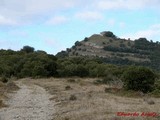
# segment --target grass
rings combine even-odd
[[[6,83],[4,83],[0,81],[0,108],[5,107],[6,107],[8,106],[4,104],[6,103],[4,102],[7,98],[7,94],[14,91],[18,90],[20,88],[12,81],[10,81]]]
[[[67,80],[69,79],[63,78],[59,79],[53,78],[49,78],[51,79],[41,79],[33,80],[29,81],[35,84],[42,86],[53,95],[53,97],[49,99],[55,101],[55,106],[56,112],[54,116],[54,120],[157,120],[160,118],[152,117],[140,117],[142,116],[134,117],[129,117],[117,116],[117,112],[127,112],[131,113],[136,112],[140,113],[145,112],[154,112],[158,113],[160,110],[160,98],[152,98],[152,100],[156,103],[151,105],[149,105],[146,101],[145,102],[143,97],[136,92],[131,91],[126,93],[122,90],[120,90],[116,88],[109,88],[112,86],[106,85],[96,85],[92,83],[97,79],[93,79],[87,78],[86,79],[74,78],[76,82],[71,82]],[[66,86],[69,86],[73,89],[66,90]],[[107,92],[106,90],[107,88],[111,90],[112,91]],[[72,96],[74,99],[70,98]],[[150,99],[150,97],[147,98]]]
[[[2,82],[0,80],[0,108],[7,106],[3,103],[3,101],[5,97],[5,93],[6,85]]]

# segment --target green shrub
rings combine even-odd
[[[113,81],[116,80],[115,76],[114,76],[110,74],[107,74],[109,75],[105,75],[107,76],[102,79],[102,83],[107,84],[108,84]]]
[[[20,50],[27,53],[31,53],[34,52],[34,48],[29,46],[25,46]]]
[[[123,74],[124,86],[124,88],[128,90],[141,91],[145,93],[150,92],[153,90],[155,81],[155,77],[156,77],[154,73],[154,71],[153,73],[150,69],[143,67],[132,67],[128,68]]]
[[[8,81],[8,77],[7,79],[4,75],[1,79],[0,77],[0,81],[4,83],[7,83]]]
[[[86,42],[90,39],[86,37],[85,37],[84,40],[84,42]]]
[[[160,89],[156,89],[150,93],[152,94],[150,95],[153,95],[155,97],[160,97]]]

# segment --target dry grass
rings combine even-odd
[[[117,116],[117,112],[123,112],[132,113],[136,112],[140,114],[140,113],[145,112],[156,112],[156,113],[160,112],[160,99],[158,98],[152,98],[152,100],[156,103],[151,105],[150,105],[141,97],[136,98],[132,97],[126,97],[107,92],[106,93],[105,89],[110,86],[104,85],[94,85],[93,82],[96,79],[86,79],[74,78],[76,82],[68,82],[71,80],[65,79],[59,79],[52,78],[48,79],[40,79],[28,81],[26,82],[32,82],[41,86],[45,87],[54,97],[50,98],[50,100],[54,100],[55,102],[55,107],[56,111],[54,120],[157,120],[160,118],[156,117],[144,117],[140,116],[136,117],[122,117]],[[75,96],[76,99],[72,100],[70,100],[70,96]],[[73,89],[70,89],[66,90],[66,86],[69,86]]]
[[[11,81],[6,84],[6,89],[8,93],[11,92],[17,91],[19,88],[15,83],[16,82]]]
[[[9,93],[17,90],[20,88],[12,81],[11,81],[7,83],[2,83],[0,80],[0,108],[8,106],[4,104],[4,102],[7,98],[7,93]]]
[[[5,95],[6,85],[0,81],[0,108],[5,107],[5,103],[4,105],[3,101],[5,97]]]

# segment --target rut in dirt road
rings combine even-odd
[[[41,87],[36,85],[26,85],[22,83],[19,83],[18,85],[20,88],[20,90],[16,92],[18,93],[12,94],[11,93],[11,98],[12,99],[8,100],[6,104],[10,106],[9,107],[1,109],[0,112],[0,120],[53,120],[54,108],[54,103],[48,99],[51,97],[44,88]]]

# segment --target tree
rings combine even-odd
[[[84,39],[85,43],[86,42],[90,39],[86,37]]]
[[[81,46],[83,44],[81,42],[77,41],[75,42],[75,46]]]
[[[102,35],[106,37],[110,37],[115,38],[117,37],[110,31],[105,31],[100,33],[102,34]]]
[[[145,92],[143,93],[149,92],[153,90],[154,83],[155,81],[155,77],[156,77],[154,73],[154,71],[153,73],[150,69],[143,67],[130,67],[123,73],[124,87],[125,89],[130,90],[140,91]]]
[[[62,58],[68,57],[68,53],[65,51],[60,51],[62,52],[59,52],[55,55],[57,56],[55,57]]]
[[[31,53],[34,52],[34,48],[29,46],[25,46],[20,50],[27,53]]]
[[[81,77],[85,77],[89,75],[89,73],[87,69],[81,64],[77,65],[75,72],[75,75]]]
[[[56,62],[52,60],[48,60],[45,65],[44,67],[47,72],[47,76],[57,76],[58,72],[57,74],[57,63]]]
[[[38,77],[36,76],[41,77],[41,76],[46,77],[48,75],[48,71],[43,67],[45,66],[40,65],[42,66],[38,66],[38,65],[34,67],[32,73],[33,78],[34,77]]]

